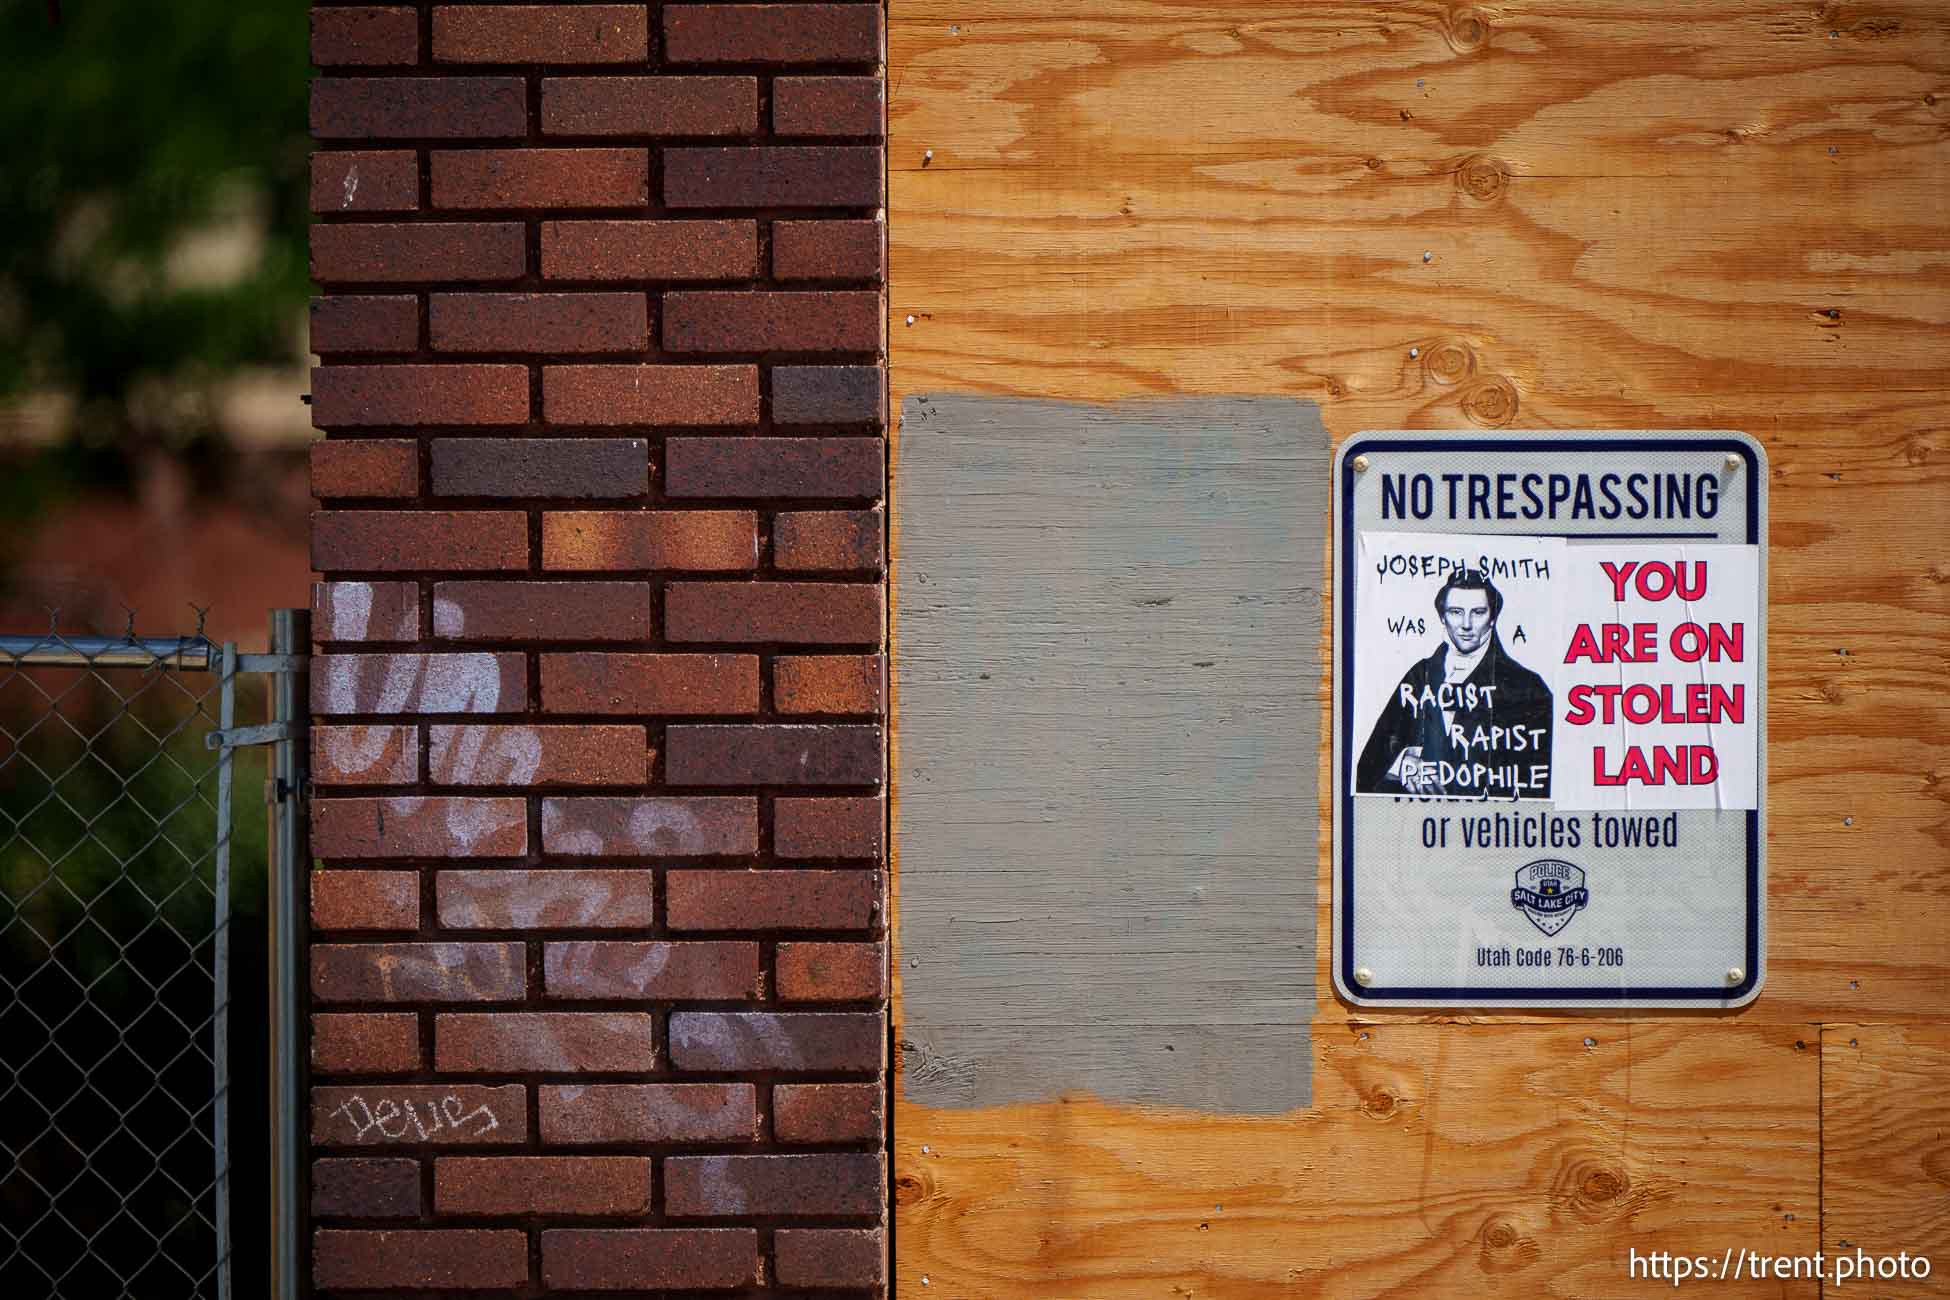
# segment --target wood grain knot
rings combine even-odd
[[[1635,1193],[1627,1174],[1603,1157],[1592,1153],[1570,1152],[1552,1182],[1552,1200],[1584,1222],[1597,1222],[1634,1208],[1633,1202],[1647,1199],[1644,1190]]]
[[[1480,426],[1493,428],[1505,426],[1515,417],[1519,404],[1519,395],[1514,383],[1502,376],[1492,376],[1473,384],[1464,391],[1460,399],[1460,407],[1467,418]]]
[[[1607,1168],[1585,1170],[1577,1192],[1578,1199],[1591,1206],[1602,1206],[1623,1198],[1629,1189],[1629,1180],[1620,1172]]]
[[[1509,180],[1509,173],[1502,163],[1485,155],[1473,155],[1462,162],[1455,171],[1455,183],[1460,190],[1473,199],[1484,202],[1493,201],[1501,195]]]
[[[1489,42],[1491,26],[1488,16],[1476,6],[1461,6],[1450,11],[1445,17],[1445,36],[1452,48],[1461,53],[1467,53],[1481,48]]]
[[[1396,1114],[1399,1108],[1399,1101],[1395,1096],[1384,1088],[1375,1088],[1364,1100],[1361,1107],[1363,1113],[1371,1118],[1386,1119]]]
[[[901,1172],[896,1175],[894,1182],[894,1194],[895,1204],[904,1206],[911,1205],[930,1198],[933,1194],[932,1180],[924,1174]]]
[[[1912,465],[1923,465],[1929,462],[1933,449],[1929,444],[1918,441],[1911,441],[1905,445],[1904,453],[1906,461]]]
[[[1507,1273],[1519,1271],[1540,1261],[1543,1253],[1535,1240],[1523,1236],[1511,1221],[1500,1217],[1494,1217],[1487,1221],[1479,1236],[1480,1242],[1478,1261],[1479,1268],[1488,1273]]]
[[[1434,383],[1451,387],[1470,378],[1476,371],[1476,353],[1467,343],[1457,340],[1443,340],[1424,351],[1423,362],[1425,372]]]
[[[1846,697],[1843,689],[1837,682],[1829,681],[1821,684],[1820,694],[1824,701],[1833,704],[1843,703]]]

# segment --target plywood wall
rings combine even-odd
[[[972,1111],[895,1105],[898,1292],[943,1297],[1599,1296],[1652,1294],[1627,1276],[1627,1250],[1922,1251],[1938,1261],[1931,1284],[1879,1284],[1874,1295],[1950,1294],[1950,505],[1950,7],[1937,3],[1581,2],[1468,6],[1169,0],[893,0],[890,33],[892,394],[977,393],[1094,401],[1183,394],[1285,395],[1316,400],[1336,441],[1362,428],[1728,428],[1759,437],[1771,457],[1769,988],[1740,1014],[1607,1017],[1359,1012],[1334,998],[1322,956],[1312,1028],[1313,1105],[1273,1119],[1112,1105],[1087,1095]],[[1329,892],[1325,761],[1318,845],[1296,847],[1297,870],[1314,869],[1322,935]],[[1816,1296],[1816,1282],[1714,1283],[1719,1296]]]

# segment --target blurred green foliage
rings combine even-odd
[[[150,453],[185,455],[219,436],[206,404],[209,382],[240,365],[292,361],[295,319],[307,294],[306,100],[308,77],[306,0],[180,0],[158,6],[67,0],[56,23],[43,0],[0,0],[0,314],[0,400],[42,390],[64,393],[76,402],[66,449],[67,476],[98,480]],[[220,276],[185,271],[184,243],[219,225],[246,232],[225,254],[243,261]]]

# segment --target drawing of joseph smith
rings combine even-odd
[[[1361,754],[1356,773],[1356,790],[1362,793],[1504,799],[1549,797],[1552,695],[1542,677],[1510,658],[1495,630],[1504,597],[1483,573],[1473,570],[1453,571],[1437,592],[1434,602],[1446,639],[1431,655],[1412,666],[1391,695]]]

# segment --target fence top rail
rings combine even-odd
[[[210,671],[221,666],[221,650],[201,635],[156,638],[71,636],[50,632],[37,635],[0,635],[0,666],[41,666],[87,668],[164,668],[185,671]]]

